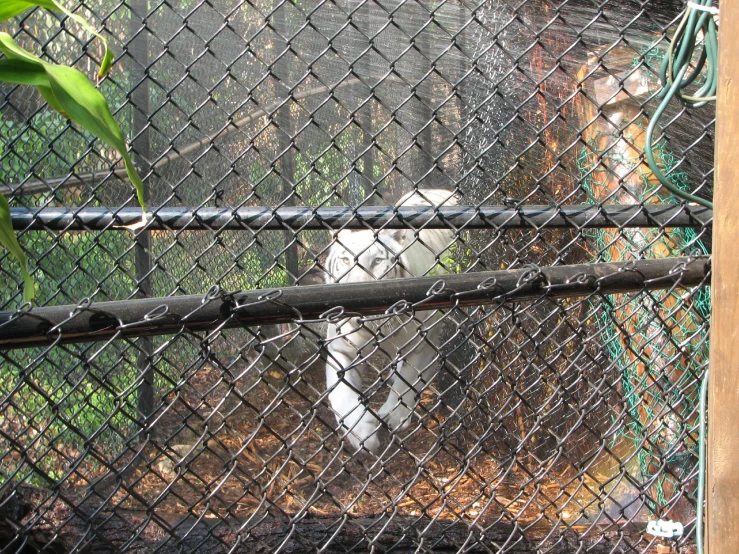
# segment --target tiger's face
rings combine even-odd
[[[373,231],[368,230],[352,231],[345,230],[338,233],[329,253],[327,263],[330,281],[338,283],[365,282],[381,279],[390,279],[408,276],[408,272],[403,269],[400,259],[403,248],[395,235],[382,232],[376,237]]]

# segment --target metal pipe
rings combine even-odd
[[[299,207],[190,208],[174,207],[159,208],[150,212],[150,221],[147,225],[147,230],[241,230],[285,230],[411,228],[455,228],[618,228],[641,227],[704,227],[712,224],[712,210],[699,206],[651,204],[642,206],[630,205],[523,206],[518,208],[503,206],[455,206],[436,208],[419,206],[395,207],[325,207],[321,208]],[[11,219],[15,230],[115,230],[139,222],[141,218],[141,210],[137,208],[46,208],[34,210],[11,208]]]
[[[704,285],[709,281],[710,257],[686,258],[682,257],[612,263],[590,264],[509,270],[359,283],[320,285],[229,293],[222,293],[214,288],[205,295],[180,296],[94,303],[38,308],[27,311],[0,312],[0,348],[9,349],[65,343],[103,341],[117,338],[173,334],[183,332],[271,324],[300,320],[325,319],[330,309],[335,319],[341,313],[367,315],[402,312],[408,309],[446,309],[454,307],[529,300],[543,297],[568,297]]]
[[[0,186],[0,193],[10,196],[26,195],[51,192],[65,188],[80,187],[90,184],[96,184],[108,178],[114,179],[127,180],[127,175],[125,167],[122,167],[111,170],[103,170],[94,172],[72,173],[65,175],[36,180],[25,183],[16,183],[9,185],[4,185]]]

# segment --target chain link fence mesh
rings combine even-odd
[[[50,110],[31,88],[0,85],[0,181],[36,279],[39,309],[20,308],[21,290],[15,261],[2,253],[0,349],[0,538],[2,552],[156,551],[253,552],[650,552],[656,541],[644,532],[650,518],[672,518],[692,529],[696,511],[698,386],[708,364],[711,211],[685,204],[661,187],[644,160],[645,131],[659,92],[658,68],[684,4],[671,0],[570,0],[206,1],[100,0],[71,6],[103,29],[118,57],[113,73],[99,84],[128,138],[145,183],[152,217],[147,227],[130,233],[122,228],[136,201],[115,153]],[[713,108],[686,109],[675,104],[663,119],[656,158],[675,185],[710,199],[713,173]],[[92,75],[103,52],[72,20],[36,9],[4,25],[23,47]],[[690,552],[694,542],[686,532],[679,552]]]

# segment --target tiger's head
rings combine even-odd
[[[405,236],[405,230],[375,232],[371,230],[345,230],[337,233],[328,255],[326,266],[328,272],[327,281],[337,283],[367,282],[382,279],[392,279],[410,276],[409,272],[403,267],[403,243]]]

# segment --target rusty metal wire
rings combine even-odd
[[[99,85],[126,133],[147,189],[150,220],[142,229],[127,230],[140,216],[115,154],[45,108],[41,98],[27,88],[3,85],[0,101],[0,184],[36,280],[39,306],[22,305],[16,268],[4,252],[0,269],[0,552],[24,552],[650,552],[655,539],[644,533],[648,519],[664,517],[695,525],[699,383],[708,363],[711,210],[679,201],[660,185],[644,161],[644,131],[657,104],[658,68],[683,4],[677,0],[529,1],[192,0],[168,2],[102,0],[71,5],[105,30],[118,57],[114,72]],[[711,198],[713,111],[675,107],[664,116],[655,158],[673,184],[703,198]],[[35,9],[7,25],[21,45],[53,61],[73,64],[91,74],[102,53],[71,20]],[[688,532],[677,546],[690,551]]]

